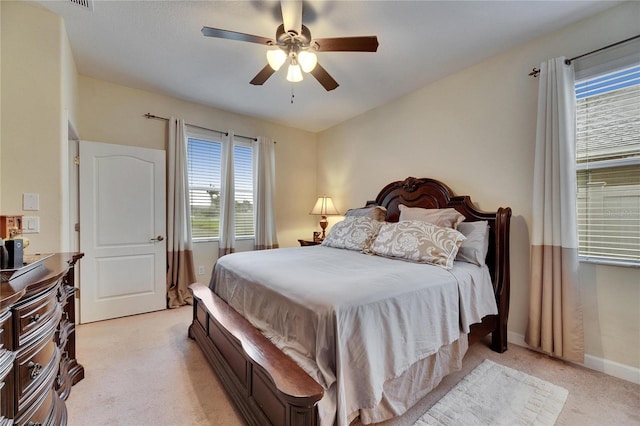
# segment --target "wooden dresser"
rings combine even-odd
[[[71,386],[84,377],[84,369],[75,359],[75,299],[74,268],[83,253],[58,253],[48,258],[38,267],[8,282],[0,282],[0,425],[10,424],[27,425],[66,425],[67,415],[64,400],[68,397]]]

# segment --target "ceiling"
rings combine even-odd
[[[60,15],[64,21],[79,74],[135,88],[163,93],[186,100],[314,132],[323,130],[401,96],[507,49],[600,12],[620,2],[612,1],[304,1],[303,22],[316,38],[376,35],[380,41],[377,53],[347,52],[318,52],[318,61],[341,85],[329,93],[309,74],[299,83],[286,82],[286,67],[282,67],[262,86],[253,86],[248,83],[266,64],[266,47],[259,44],[205,37],[201,33],[201,27],[207,26],[273,38],[277,27],[282,21],[279,2],[262,0],[240,1],[94,1],[92,11],[66,1],[38,0],[37,4]]]

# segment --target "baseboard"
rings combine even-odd
[[[640,384],[640,368],[637,368],[587,354],[585,354],[585,361],[584,366],[591,369],[602,372],[615,377],[623,379],[636,384]]]
[[[511,343],[524,347],[529,347],[526,343],[524,339],[524,335],[510,331],[508,331],[508,342]]]
[[[587,354],[585,354],[585,359],[584,364],[578,364],[593,370],[601,372],[636,384],[640,384],[640,368],[630,366],[613,361]],[[520,346],[532,349],[524,340],[524,335],[514,332],[508,331],[508,342]]]

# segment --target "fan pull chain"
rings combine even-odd
[[[294,91],[294,86],[295,85],[291,84],[291,98],[290,103],[293,104],[294,102],[294,96],[295,98]]]

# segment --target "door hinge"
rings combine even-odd
[[[75,155],[73,160],[75,165],[80,165],[80,157]]]
[[[78,223],[76,223],[74,227],[75,231],[78,232],[80,231],[80,224]]]
[[[80,298],[80,288],[74,288],[75,294],[75,298],[78,299]]]

